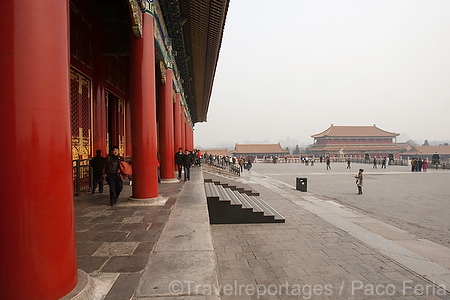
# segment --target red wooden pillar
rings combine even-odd
[[[189,131],[190,125],[188,120],[186,120],[185,125],[185,148],[189,150],[189,151],[193,150],[190,148],[189,139]]]
[[[193,144],[193,130],[190,124],[191,123],[187,123],[187,146],[190,151],[194,149]]]
[[[186,119],[185,126],[185,148],[192,152],[193,148],[192,150],[190,140],[191,138],[191,129],[190,124],[188,119]]]
[[[190,129],[190,144],[192,149],[194,149],[194,130],[192,126]]]
[[[106,64],[103,52],[104,37],[103,36],[103,28],[97,24],[94,28],[94,33],[96,37],[93,42],[93,52],[94,56],[93,63],[93,71],[94,69],[92,84],[93,104],[93,142],[92,153],[95,157],[95,151],[100,148],[103,156],[107,156],[106,150],[107,126],[106,122],[107,114],[107,108],[105,104],[105,96]]]
[[[125,129],[125,135],[126,139],[125,144],[125,156],[131,156],[132,154],[131,135],[132,137],[131,130],[131,119],[130,106],[130,102],[128,101],[126,101],[126,106]]]
[[[74,219],[71,144],[69,85],[69,26],[68,1],[12,1],[0,1],[0,90],[2,106],[0,113],[0,124],[2,132],[1,152],[4,158],[2,165],[4,172],[0,172],[2,196],[0,214],[0,299],[58,299],[69,293],[77,285],[77,272]]]
[[[143,199],[158,197],[157,170],[157,139],[156,116],[156,87],[155,64],[154,31],[153,16],[148,13],[142,12],[142,37],[138,38],[132,35],[130,42],[131,46],[130,65],[130,77],[131,81],[130,86],[130,103],[132,143],[133,175],[133,187],[132,198]]]
[[[108,119],[110,126],[109,144],[109,148],[111,152],[113,146],[119,146],[119,130],[118,126],[119,122],[119,114],[118,116],[119,105],[117,97],[112,97],[110,96],[108,100],[108,106],[109,114],[108,112],[109,120]]]
[[[176,153],[181,146],[182,149],[181,134],[181,104],[180,99],[181,101],[181,97],[180,93],[176,93],[176,100],[174,106],[174,148],[173,153]],[[178,166],[174,166],[175,169]]]
[[[173,152],[174,146],[174,130],[173,107],[172,70],[169,68],[165,70],[165,83],[161,85],[161,94],[158,107],[159,125],[159,135],[160,165],[160,171],[161,179],[174,179],[174,167],[175,169],[174,156],[175,152]]]
[[[185,151],[186,147],[186,124],[185,109],[183,105],[181,108],[181,147],[183,148],[183,152]]]

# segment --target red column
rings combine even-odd
[[[186,147],[186,125],[185,108],[183,107],[181,107],[181,147],[183,148],[183,152],[185,151]]]
[[[189,150],[190,151],[192,151],[190,140],[191,134],[191,129],[189,121],[186,118],[185,127],[185,148]]]
[[[187,142],[188,148],[189,150],[193,150],[194,149],[193,142],[193,131],[191,126],[188,122],[187,124]]]
[[[185,148],[189,150],[193,150],[190,148],[189,139],[189,131],[190,125],[188,120],[186,120],[185,127]]]
[[[174,105],[174,153],[178,152],[178,148],[182,147],[181,132],[181,101],[180,103],[181,96],[178,92],[176,95],[176,101]]]
[[[132,155],[131,136],[131,121],[130,106],[130,102],[128,101],[126,101],[126,105],[125,130],[125,136],[126,140],[125,149],[125,154],[126,156],[130,156]]]
[[[119,144],[119,130],[118,126],[119,122],[118,117],[118,99],[115,97],[109,97],[108,110],[109,108],[109,124],[113,124],[110,129],[109,136],[109,148],[111,152],[112,148],[112,147],[120,145]]]
[[[194,131],[193,127],[190,127],[190,143],[191,149],[194,149],[195,148],[194,143]]]
[[[0,126],[2,133],[1,152],[4,158],[0,175],[2,195],[0,215],[0,299],[58,299],[71,291],[77,285],[77,273],[75,239],[72,172],[69,85],[69,28],[68,1],[12,1],[0,1],[0,90],[2,106],[0,113]]]
[[[130,42],[131,46],[130,65],[130,78],[131,80],[130,103],[132,142],[133,178],[133,188],[132,197],[141,199],[154,198],[158,197],[157,172],[157,140],[156,117],[156,91],[154,33],[153,16],[143,12],[142,17],[143,26],[141,38],[137,38],[132,35]]]
[[[105,57],[103,53],[104,38],[103,33],[103,28],[97,24],[94,27],[95,38],[93,42],[93,52],[94,56],[93,63],[93,71],[92,89],[93,99],[92,103],[93,107],[93,120],[92,137],[93,137],[91,153],[94,157],[97,149],[101,150],[103,156],[107,155],[106,150],[107,124],[106,125],[107,108],[105,104],[105,92],[106,66]]]
[[[175,169],[174,156],[175,152],[173,152],[174,146],[173,98],[172,77],[172,69],[166,69],[166,83],[161,85],[161,94],[159,100],[158,112],[159,120],[159,137],[160,145],[159,143],[160,157],[160,171],[161,179],[174,179],[174,167]]]

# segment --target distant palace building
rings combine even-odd
[[[387,156],[393,153],[395,158],[399,158],[399,152],[402,148],[396,144],[396,138],[399,134],[383,130],[376,127],[375,124],[372,126],[335,126],[332,124],[329,128],[322,132],[311,136],[314,140],[314,144],[308,148],[315,156],[326,156],[337,157],[340,155],[346,157],[364,158],[367,152],[371,158],[376,157],[378,158]]]
[[[433,154],[439,154],[441,162],[448,162],[450,158],[450,146],[446,145],[444,146],[413,146],[410,150],[400,154],[400,155],[402,159],[415,158],[426,159],[431,162],[431,161]]]
[[[236,144],[234,150],[230,151],[230,155],[231,154],[236,157],[252,157],[261,158],[273,156],[279,157],[283,157],[290,154],[289,150],[283,150],[279,142],[278,144]]]
[[[200,150],[203,156],[204,155],[208,155],[222,156],[229,156],[228,151],[227,149],[202,149],[204,150]]]

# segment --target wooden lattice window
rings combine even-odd
[[[89,68],[92,68],[92,26],[88,21],[72,3],[70,6],[70,52],[73,58],[75,58],[79,60],[85,65]]]
[[[74,160],[79,159],[87,159],[91,154],[91,83],[89,79],[76,71],[71,70],[70,78],[71,80],[71,115],[72,149],[72,155]]]
[[[78,48],[78,33],[79,35],[78,27],[79,11],[72,5],[70,5],[70,52],[73,57],[77,58],[79,57]]]

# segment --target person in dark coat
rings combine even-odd
[[[99,193],[103,193],[103,185],[104,179],[102,174],[104,165],[105,165],[105,158],[101,156],[102,151],[100,150],[96,150],[96,156],[91,159],[90,164],[93,170],[93,181],[92,194],[94,194],[98,183],[99,187]]]
[[[178,167],[178,179],[181,180],[182,169],[183,165],[183,156],[184,156],[182,148],[180,147],[178,152],[175,155],[174,160],[175,158],[175,163]]]
[[[110,205],[114,207],[117,203],[120,193],[123,188],[123,182],[122,177],[120,174],[120,169],[119,164],[125,159],[121,156],[119,156],[119,146],[113,146],[111,154],[106,157],[106,161],[103,170],[103,176],[105,176],[110,188]]]
[[[185,153],[183,156],[184,175],[184,181],[189,180],[190,180],[190,170],[191,166],[194,166],[194,159],[190,152],[186,148]]]

